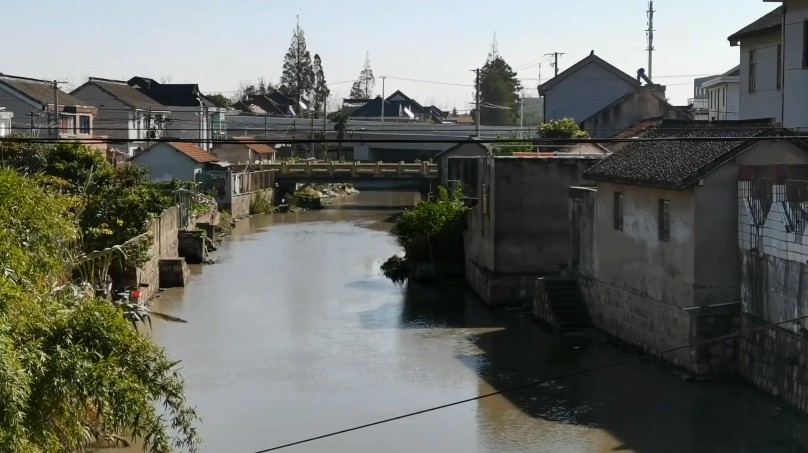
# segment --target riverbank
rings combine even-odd
[[[365,192],[324,210],[253,217],[240,222],[219,250],[216,267],[191,266],[194,276],[187,288],[166,290],[154,308],[188,320],[190,324],[154,326],[153,339],[183,361],[190,401],[197,405],[204,422],[200,427],[204,453],[237,450],[253,451],[453,401],[484,395],[535,380],[543,380],[634,357],[597,336],[555,334],[534,324],[527,311],[491,310],[461,288],[393,284],[381,275],[380,264],[388,257],[402,250],[388,233],[395,210],[382,208],[417,202],[417,194]],[[796,451],[805,446],[806,420],[755,389],[736,382],[696,384],[685,382],[648,362],[637,361],[513,392],[299,446],[301,452],[338,451],[382,451],[396,453],[439,450],[471,452],[598,451],[654,452],[659,451]]]

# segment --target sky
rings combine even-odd
[[[633,77],[646,63],[647,0],[589,0],[567,1],[533,0],[445,0],[369,1],[186,0],[125,2],[104,0],[78,0],[67,3],[55,0],[3,2],[4,20],[3,35],[9,37],[0,51],[0,73],[66,81],[77,87],[90,76],[126,80],[136,75],[179,83],[198,83],[202,92],[232,95],[242,83],[262,77],[274,84],[280,78],[283,56],[288,49],[297,16],[310,52],[320,54],[333,99],[346,98],[368,54],[376,80],[375,95],[381,94],[383,74],[385,96],[398,89],[423,104],[466,111],[473,100],[473,69],[484,64],[495,35],[500,55],[517,71],[527,97],[536,97],[540,74],[543,83],[554,75],[547,52],[563,52],[558,66],[561,72],[593,51]],[[761,0],[655,0],[653,81],[667,86],[667,95],[673,104],[684,104],[692,94],[692,78],[725,72],[739,63],[739,47],[730,47],[726,37],[778,6]]]

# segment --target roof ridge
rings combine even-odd
[[[16,76],[8,74],[0,73],[0,78],[5,78],[22,80],[24,81],[39,82],[45,84],[53,84],[54,82],[53,80],[49,80],[32,78],[28,77],[20,76]]]

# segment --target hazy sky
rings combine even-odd
[[[381,75],[387,75],[385,94],[400,89],[423,104],[436,104],[444,108],[468,109],[473,93],[471,69],[483,65],[495,32],[500,55],[517,71],[529,96],[536,96],[540,61],[542,81],[553,75],[550,60],[542,56],[553,51],[565,52],[558,62],[562,71],[592,51],[632,76],[647,63],[645,35],[647,0],[583,0],[573,1],[525,0],[443,0],[369,1],[186,0],[121,2],[108,0],[34,1],[5,1],[2,7],[4,44],[0,53],[0,72],[39,78],[68,80],[78,86],[89,76],[124,79],[137,75],[158,79],[169,76],[173,83],[198,83],[203,92],[222,92],[228,96],[243,82],[262,76],[275,83],[280,77],[283,56],[289,46],[297,14],[310,51],[321,55],[327,80],[334,96],[345,97],[360,70],[367,50],[377,79],[376,94],[381,94]],[[730,47],[726,37],[777,6],[760,0],[656,0],[654,80],[668,86],[668,95],[674,103],[683,103],[691,94],[693,77],[723,72],[738,64],[738,47]],[[401,78],[443,82],[450,85],[398,80]]]

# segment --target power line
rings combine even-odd
[[[773,327],[808,319],[808,315],[776,323],[770,323],[745,330],[671,348],[662,351],[640,355],[617,361],[553,377],[535,380],[519,385],[465,399],[404,414],[349,428],[257,451],[254,453],[266,453],[318,440],[391,422],[471,402],[494,396],[517,391],[555,381],[561,380],[590,373],[636,361],[647,359],[698,346],[736,337],[767,328]]]
[[[320,139],[270,139],[266,140],[256,139],[213,139],[204,141],[214,144],[267,144],[352,143],[420,143],[443,144],[478,143],[529,143],[537,145],[574,144],[589,143],[677,142],[733,142],[795,140],[808,140],[808,135],[747,136],[693,137],[644,137],[622,138],[577,138],[573,139],[543,138],[483,138],[479,140],[451,138],[377,138],[365,137],[363,131],[348,131],[351,138],[341,140],[324,138]],[[21,137],[2,137],[0,143],[77,143],[84,144],[127,143],[144,141],[146,139],[86,138],[43,138]],[[184,143],[200,143],[200,138],[189,139],[181,138],[159,138],[148,140],[153,143],[167,142]],[[516,125],[513,130],[519,130]]]

